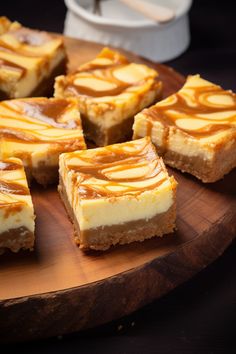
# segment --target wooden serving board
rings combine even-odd
[[[204,184],[189,175],[169,169],[179,183],[177,198],[177,231],[173,234],[139,243],[115,247],[109,251],[85,254],[74,244],[72,227],[57,193],[56,186],[44,189],[37,185],[32,185],[32,193],[36,214],[36,245],[34,253],[22,252],[16,254],[6,253],[0,257],[0,341],[24,340],[62,334],[95,326],[128,314],[166,293],[191,277],[221,255],[236,235],[236,169],[221,181],[213,184]],[[70,60],[70,70],[74,69],[77,65],[94,57],[102,47],[98,44],[72,39],[65,39]],[[184,84],[184,78],[173,70],[165,66],[148,62],[129,53],[130,58],[138,62],[147,63],[157,69],[164,84],[164,96],[168,95],[179,89]]]

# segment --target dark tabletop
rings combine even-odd
[[[53,338],[46,340],[21,344],[14,346],[15,351],[26,354],[41,353],[49,354],[91,353],[113,354],[120,353],[218,353],[236,353],[236,278],[235,274],[236,266],[236,242],[234,242],[220,258],[196,276],[167,295],[133,314],[117,321],[95,329],[66,336],[62,338]],[[189,49],[180,57],[167,63],[185,75],[199,73],[206,78],[220,84],[225,88],[236,90],[236,1],[195,0],[190,15],[192,40]],[[0,0],[0,15],[5,15],[30,27],[57,32],[62,32],[66,9],[62,0]],[[10,351],[9,347],[1,353]]]

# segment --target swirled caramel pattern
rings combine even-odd
[[[7,159],[3,161],[0,161],[0,171],[9,171],[16,170],[20,168],[22,168],[22,164],[21,164],[17,161],[16,163],[15,159],[13,162],[12,159]]]
[[[65,77],[63,81],[63,89],[66,96],[70,95],[75,96],[86,96],[96,98],[110,96],[116,96],[126,92],[132,92],[149,80],[153,81],[157,80],[158,73],[154,70],[144,65],[132,63],[129,62],[128,59],[119,53],[106,48],[104,48],[100,54],[93,60],[79,67],[75,73]]]
[[[6,26],[6,31],[0,35],[0,69],[1,69],[7,72],[18,72],[19,75],[18,80],[22,78],[26,73],[28,69],[27,68],[35,64],[39,69],[39,59],[43,59],[42,65],[47,65],[48,59],[47,55],[49,55],[50,45],[54,46],[57,41],[58,46],[62,45],[61,39],[56,39],[45,32],[29,29],[22,26],[18,23],[12,23],[8,20],[9,24]],[[7,18],[0,18],[0,27],[4,27],[4,23],[6,22]],[[40,68],[37,73],[40,74]]]
[[[18,99],[6,101],[2,101],[0,104],[0,136],[2,140],[21,141],[26,144],[29,143],[37,143],[64,144],[73,139],[82,145],[77,147],[85,148],[80,119],[77,109],[77,101],[62,99],[32,98]]]
[[[66,166],[66,174],[72,174],[72,178],[74,191],[72,193],[73,198],[86,199],[111,198],[122,196],[137,196],[146,191],[156,189],[168,180],[168,175],[162,160],[158,158],[156,151],[149,138],[144,138],[135,141],[112,145],[102,148],[88,150],[69,153],[63,155],[64,162]],[[74,199],[71,204],[74,205]]]
[[[236,95],[230,91],[223,90],[220,86],[215,85],[203,79],[198,75],[188,77],[186,83],[180,91],[148,109],[147,109],[142,112],[147,119],[148,125],[148,130],[147,135],[151,135],[153,124],[155,121],[159,121],[167,127],[170,126],[175,126],[179,129],[199,139],[207,137],[228,129],[232,129],[236,131]]]
[[[29,191],[26,180],[23,166],[19,159],[11,158],[0,161],[0,207],[3,207],[9,204],[13,204],[18,210],[22,204],[22,200],[18,196],[29,196]]]

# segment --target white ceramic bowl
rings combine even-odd
[[[175,58],[185,51],[189,44],[190,40],[190,36],[188,18],[188,12],[192,4],[192,0],[156,0],[156,3],[171,7],[175,10],[176,17],[171,22],[164,24],[158,24],[153,21],[146,18],[141,14],[128,8],[118,0],[107,0],[101,2],[102,8],[102,16],[95,15],[92,11],[93,5],[93,0],[64,0],[68,9],[65,22],[64,33],[65,35],[91,41],[93,41],[126,49],[152,60],[162,62]],[[145,0],[148,2],[155,2],[155,0]]]

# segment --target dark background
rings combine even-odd
[[[221,353],[228,354],[236,352],[235,338],[236,334],[236,250],[234,242],[219,259],[192,279],[162,298],[127,317],[95,329],[59,338],[54,338],[38,342],[21,344],[13,347],[1,348],[4,354],[12,349],[23,354],[42,353],[100,353],[104,354],[129,353],[181,353]],[[225,88],[236,90],[236,1],[195,0],[190,13],[191,33],[192,38],[190,47],[181,57],[167,63],[185,75],[199,73],[206,78],[220,84]],[[66,9],[63,0],[43,0],[39,1],[27,0],[0,0],[0,15],[5,15],[13,20],[17,20],[27,26],[57,32],[62,32]]]

